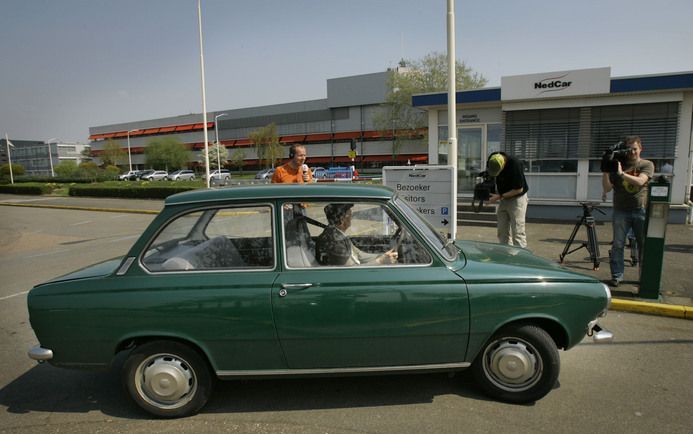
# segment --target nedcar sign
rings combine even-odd
[[[542,89],[544,92],[564,89],[570,86],[573,83],[569,81],[564,81],[560,80],[566,75],[560,77],[552,78],[545,79],[534,83],[534,89]]]
[[[601,94],[608,94],[610,90],[610,68],[599,68],[569,71],[564,71],[505,77],[501,78],[501,100],[506,101],[542,98],[575,96]]]
[[[454,170],[452,166],[415,165],[417,166],[389,166],[383,167],[383,184],[398,192],[400,197],[406,201],[415,209],[435,228],[446,238],[450,237],[452,226],[456,217],[452,212],[453,194],[452,189]]]

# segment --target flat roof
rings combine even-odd
[[[693,72],[681,72],[659,75],[652,75],[632,77],[610,78],[610,93],[637,92],[642,92],[664,90],[686,89],[693,90]],[[456,92],[456,104],[467,104],[485,102],[501,102],[501,87],[494,87],[470,90],[464,90]],[[416,107],[437,106],[448,105],[447,92],[414,95],[411,103]]]

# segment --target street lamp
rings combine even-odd
[[[14,148],[15,147],[10,141],[7,133],[6,132],[5,137],[7,150],[8,162],[10,176],[11,184],[14,184],[12,168],[12,164],[10,151],[10,147]]]
[[[210,189],[210,177],[208,147],[207,111],[206,104],[205,74],[204,63],[204,56],[202,32],[201,5],[201,0],[198,0],[197,4],[199,37],[200,55],[201,84],[202,104],[203,125],[204,143],[206,174],[206,187]]]
[[[224,116],[227,116],[227,113],[223,113],[215,116],[214,121],[215,130],[216,146],[217,153],[218,167],[219,172],[218,173],[220,174],[221,167],[220,160],[220,146],[218,134],[217,119]]]
[[[48,147],[48,158],[50,163],[51,173],[51,177],[55,176],[52,158],[51,145],[53,143],[58,143],[61,141],[60,140],[56,138],[52,138],[48,140],[47,139],[46,143]]]
[[[135,129],[127,131],[127,141],[128,155],[129,167],[129,171],[132,172],[131,150],[130,143],[130,133],[140,131],[140,129]]]

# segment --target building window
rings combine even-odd
[[[502,124],[498,123],[491,124],[487,124],[487,155],[501,150],[502,136]]]
[[[595,172],[599,171],[601,157],[604,151],[619,141],[622,137],[630,135],[637,135],[641,137],[643,146],[641,157],[653,161],[658,171],[675,158],[675,152],[677,139],[679,102],[674,102],[596,107],[591,107],[591,132],[589,153],[590,163],[590,171]]]
[[[505,135],[503,149],[507,153],[523,160],[527,171],[532,172],[577,172],[578,142],[580,126],[580,108],[574,108],[562,109],[516,111],[504,112]]]

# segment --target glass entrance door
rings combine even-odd
[[[458,193],[470,193],[474,191],[475,179],[482,170],[483,164],[482,157],[484,154],[484,125],[478,125],[480,126],[458,127]]]

